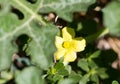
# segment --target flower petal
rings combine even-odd
[[[77,59],[76,52],[72,51],[70,51],[66,53],[64,57],[64,61],[67,62],[71,62],[75,61],[76,57]]]
[[[62,29],[62,34],[64,41],[68,41],[73,40],[71,39],[75,37],[75,34],[74,29],[65,27]]]
[[[54,55],[56,60],[58,60],[62,57],[63,57],[66,51],[64,48],[60,48],[62,49],[58,49],[57,53],[56,51]]]
[[[86,45],[86,42],[84,38],[80,37],[76,38],[74,38],[76,39],[72,41],[73,49],[74,51],[79,52],[84,50]]]
[[[55,44],[57,48],[62,47],[63,40],[64,39],[58,36],[56,36],[55,39]]]

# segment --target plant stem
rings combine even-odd
[[[105,28],[101,30],[96,33],[85,38],[87,43],[89,43],[97,39],[98,38],[102,37],[103,36],[104,36],[109,33],[109,30],[106,28]]]

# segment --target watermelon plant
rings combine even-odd
[[[120,9],[119,11],[120,4],[120,0],[0,0],[0,84],[118,84],[120,76],[120,36]]]

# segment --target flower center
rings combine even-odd
[[[63,43],[63,47],[66,48],[70,48],[71,46],[71,42],[66,41],[66,42]]]

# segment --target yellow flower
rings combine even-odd
[[[86,43],[85,39],[81,37],[75,38],[75,34],[74,29],[65,27],[62,29],[62,37],[56,36],[55,42],[56,48],[57,46],[57,51],[55,53],[55,59],[58,60],[62,57],[63,57],[64,61],[65,64],[71,62],[75,61],[75,60],[77,57],[76,52],[79,52],[84,50],[86,45]]]

